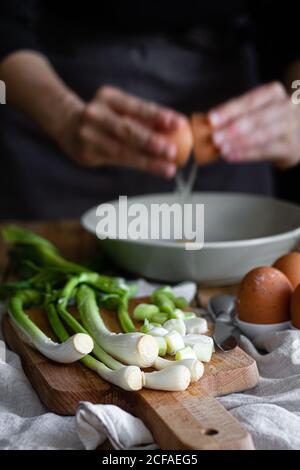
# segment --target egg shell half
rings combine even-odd
[[[204,165],[209,164],[215,161],[219,158],[219,151],[213,142],[212,138],[211,127],[208,120],[207,115],[203,113],[194,113],[191,117],[191,126],[193,134],[194,142],[194,155],[196,162],[200,165]]]
[[[180,126],[176,129],[167,133],[165,137],[169,142],[175,144],[177,149],[176,160],[176,166],[180,167],[184,166],[189,158],[192,152],[193,146],[193,136],[190,124],[188,119],[183,119]]]

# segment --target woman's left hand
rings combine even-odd
[[[291,167],[300,162],[300,106],[293,103],[282,85],[278,81],[265,85],[261,86],[210,111],[209,118],[213,131],[213,139],[216,145],[220,148],[222,156],[228,162],[237,163],[266,160],[272,161],[281,167]]]

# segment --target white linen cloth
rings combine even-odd
[[[152,435],[140,419],[135,417],[116,406],[112,405],[94,405],[88,402],[81,402],[78,407],[76,415],[77,430],[80,439],[86,449],[91,450],[96,448],[104,442],[108,438],[114,449],[123,450],[152,449],[156,449],[157,445],[153,441]]]
[[[256,449],[280,449],[291,450],[300,449],[300,330],[290,330],[266,334],[256,338],[253,345],[246,337],[242,336],[241,341],[242,348],[257,361],[260,377],[259,384],[251,390],[242,393],[238,393],[219,398],[220,402],[246,427],[252,436]],[[257,349],[267,351],[267,354],[260,354]]]
[[[0,342],[0,449],[94,449],[108,438],[115,449],[141,448],[155,448],[151,434],[140,420],[112,405],[95,405],[85,402],[80,403],[75,417],[64,417],[48,412],[40,401],[23,372],[18,356],[6,348],[6,360],[4,360],[3,348]],[[256,338],[255,345],[242,336],[242,347],[256,359],[261,377],[258,386],[247,392],[228,395],[218,400],[248,429],[253,438],[256,449],[300,449],[300,330],[288,330]],[[184,295],[189,299],[194,297],[196,286],[190,282],[176,287],[177,295]],[[147,295],[153,290],[153,285],[139,280],[139,295]],[[265,349],[268,354],[260,354],[256,348]]]

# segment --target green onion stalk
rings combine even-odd
[[[7,306],[9,315],[14,325],[21,333],[23,337],[28,343],[32,345],[45,356],[57,362],[66,363],[74,362],[81,358],[92,350],[93,346],[93,342],[90,336],[86,334],[74,335],[65,342],[61,344],[56,343],[43,332],[29,317],[24,310],[25,306],[41,304],[43,297],[38,291],[32,290],[21,290],[8,300]]]
[[[132,364],[141,367],[150,367],[153,363],[158,355],[158,346],[154,338],[149,335],[145,335],[139,332],[123,333],[117,334],[110,331],[106,326],[100,314],[96,299],[95,293],[88,285],[82,284],[77,288],[76,298],[77,308],[84,326],[98,344],[108,353],[117,359],[128,364]]]
[[[130,391],[142,389],[143,383],[143,375],[140,369],[135,366],[125,366],[111,357],[97,345],[95,344],[92,352],[98,359],[89,354],[80,359],[81,363],[98,374],[103,379],[126,390]],[[56,335],[60,341],[67,341],[69,335],[58,315],[55,304],[52,302],[45,303],[45,307],[49,321]],[[76,320],[72,315],[67,312],[67,316],[64,314],[64,319],[68,318],[67,323],[74,332],[87,334],[86,330]],[[69,317],[73,317],[71,321]]]
[[[92,354],[101,360],[99,361],[89,354],[80,360],[84,365],[94,371],[101,377],[109,382],[119,386],[126,390],[139,390],[143,385],[147,388],[161,390],[176,391],[185,390],[189,384],[191,379],[190,368],[188,362],[183,368],[183,364],[179,364],[179,368],[174,362],[169,361],[165,364],[159,366],[159,372],[143,373],[137,366],[126,366],[108,355],[105,351],[95,343]],[[61,340],[65,340],[68,334],[65,329],[57,313],[54,305],[50,303],[47,307],[49,321],[57,335]],[[72,317],[68,319],[67,323],[73,331],[82,332],[88,332],[67,311],[67,316]],[[84,284],[79,288],[83,291]],[[64,316],[65,321],[68,318]]]
[[[186,299],[182,296],[176,297],[174,292],[170,286],[162,286],[154,291],[152,294],[152,299],[155,304],[160,306],[160,310],[170,314],[173,312],[174,308],[182,309],[187,307],[188,303]]]
[[[61,272],[72,274],[87,271],[89,270],[87,268],[75,263],[68,261],[62,257],[55,246],[47,240],[40,236],[28,230],[14,226],[8,226],[2,230],[3,240],[14,245],[11,254],[13,261],[17,267],[25,261],[29,261],[35,265],[46,268],[59,270]]]

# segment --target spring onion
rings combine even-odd
[[[202,376],[204,372],[204,367],[202,363],[198,360],[196,359],[182,359],[184,360],[176,361],[176,365],[183,365],[189,369],[191,376],[191,381],[194,382],[198,381]],[[155,362],[154,364],[154,368],[158,370],[166,369],[167,368],[174,365],[174,361],[168,360],[161,357],[158,357]]]
[[[174,311],[175,307],[174,303],[165,295],[164,294],[160,294],[155,297],[155,303],[159,308],[160,311],[168,314],[169,315]]]
[[[132,332],[136,330],[133,322],[129,314],[128,307],[128,300],[132,294],[132,288],[129,291],[121,295],[116,293],[102,294],[98,295],[98,301],[100,306],[112,311],[116,311],[117,313],[119,322],[121,327],[124,332]]]
[[[81,362],[88,367],[93,370],[106,380],[127,390],[136,390],[140,389],[142,384],[147,388],[159,387],[159,383],[162,379],[156,375],[153,376],[153,372],[145,374],[141,372],[139,368],[135,366],[126,366],[111,357],[96,344],[94,344],[93,354],[114,370],[110,371],[107,366],[106,370],[101,363],[90,356],[86,356]],[[54,308],[54,311],[49,319],[52,318],[51,323],[57,335],[62,341],[68,334],[61,323]],[[86,331],[67,311],[65,313],[68,325],[75,331]],[[169,385],[164,378],[162,385],[165,390],[174,390],[174,385],[172,381]],[[171,365],[175,365],[170,361],[166,361],[171,363]],[[47,309],[49,313],[49,305]],[[123,370],[126,369],[126,374]],[[53,318],[55,319],[53,324]]]
[[[165,356],[167,352],[167,345],[166,341],[164,337],[167,333],[168,335],[168,330],[167,330],[160,326],[156,326],[156,324],[154,324],[150,323],[146,318],[141,328],[141,331],[154,337],[158,344],[159,348],[159,356]]]
[[[118,318],[120,325],[122,329],[125,333],[128,333],[136,331],[135,325],[133,323],[131,318],[130,317],[128,309],[128,296],[124,293],[120,298],[120,299],[117,311]]]
[[[149,367],[155,359],[158,354],[158,346],[156,341],[150,336],[137,333],[119,334],[112,333],[105,325],[99,312],[94,291],[86,285],[80,284],[77,294],[77,306],[83,322],[85,329],[84,331],[88,331],[100,347],[100,351],[105,351],[121,361],[127,363],[144,367]],[[73,278],[63,287],[58,303],[58,311],[60,315],[73,330],[81,327],[73,316],[68,313],[67,308],[68,300],[74,289],[80,282],[84,282],[87,278],[91,283],[91,276],[83,272],[77,279]],[[108,365],[105,358],[103,354],[99,358]],[[128,348],[127,339],[131,345]]]
[[[175,305],[173,301],[170,297],[169,288],[170,290],[169,286],[164,286],[166,287],[159,288],[154,291],[151,296],[151,300],[153,304],[157,305],[160,311],[165,313],[169,315],[174,311],[175,307]]]
[[[179,361],[185,359],[197,359],[197,357],[195,353],[191,347],[190,346],[186,346],[186,347],[176,352],[175,359],[177,361]]]
[[[94,341],[94,347],[92,351],[96,358],[98,359],[111,369],[118,369],[125,366],[119,362],[108,354],[98,345]],[[48,318],[53,330],[61,340],[62,332],[58,328],[62,328],[62,324],[57,314],[56,307],[52,305],[49,301],[49,305],[46,305],[46,309],[48,316]],[[76,333],[84,333],[88,334],[87,330],[66,310],[63,311],[60,309],[61,316],[70,329]],[[64,334],[67,334],[66,330]],[[57,310],[59,311],[59,307]]]
[[[120,299],[120,295],[115,293],[108,293],[110,294],[104,293],[100,293],[98,296],[98,300],[99,306],[112,311],[117,311],[119,305]]]
[[[193,312],[184,312],[184,319],[196,318],[196,314]]]
[[[160,327],[162,323],[163,323],[168,320],[168,316],[167,314],[162,312],[157,312],[159,313],[154,313],[151,318],[151,322],[146,318],[144,321],[144,323],[140,329],[140,331],[142,331],[145,333],[147,333],[149,329],[155,326],[158,327]]]
[[[208,362],[211,360],[212,354],[214,350],[214,346],[213,343],[212,338],[205,336],[203,336],[203,340],[197,342],[191,346],[193,350],[197,357],[197,359],[203,362]]]
[[[89,368],[94,371],[103,379],[113,384],[118,386],[123,389],[129,391],[135,391],[140,390],[143,386],[143,374],[140,369],[136,366],[130,365],[125,366],[117,370],[112,370],[99,361],[88,355],[81,360],[82,363]]]
[[[184,336],[186,333],[186,327],[184,321],[180,319],[171,319],[164,323],[163,328],[169,331],[169,332],[173,331],[177,331],[181,336]]]
[[[206,319],[197,317],[198,318],[193,318],[187,319],[184,321],[186,328],[186,333],[189,334],[202,334],[207,332],[208,330],[208,325]]]
[[[106,362],[112,363],[114,367],[111,369],[106,365],[90,355],[87,355],[80,360],[84,365],[98,374],[103,379],[128,391],[139,390],[143,387],[143,375],[139,368],[135,366],[124,366],[116,361],[112,358]],[[58,315],[54,304],[49,302],[45,305],[48,318],[53,329],[60,341],[67,341],[69,336]],[[109,357],[104,351],[104,355],[99,347],[95,344],[93,351],[94,354],[107,359]],[[78,331],[78,324],[80,332],[82,329],[76,320],[73,324],[73,328]]]
[[[162,336],[162,337],[168,334],[169,332],[168,330],[162,327],[154,327],[150,329],[148,333],[149,334],[152,336],[157,336],[155,337]]]
[[[4,240],[15,245],[12,251],[13,259],[17,266],[20,259],[25,259],[45,268],[56,269],[61,272],[72,273],[79,273],[83,271],[87,271],[87,269],[75,263],[65,260],[59,253],[56,247],[47,240],[40,236],[28,230],[14,226],[7,226],[2,232]]]
[[[170,298],[172,301],[175,297],[175,295],[171,287],[172,286],[166,285],[164,286],[162,286],[154,290],[152,294],[151,293],[151,298],[154,299],[158,295],[163,294]]]
[[[149,320],[147,319],[145,319],[143,324],[140,328],[140,331],[146,334],[153,328],[154,328],[154,324],[149,322]],[[159,323],[158,325],[160,326]]]
[[[170,286],[162,286],[154,291],[152,295],[152,299],[156,298],[162,294],[167,297],[169,298],[169,299],[176,308],[181,309],[186,308],[188,305],[188,301],[182,296],[176,297],[176,296],[173,290]],[[170,313],[172,312],[168,312],[166,313]]]
[[[177,351],[184,348],[185,347],[183,339],[181,335],[176,331],[171,331],[173,332],[170,332],[165,336],[164,337],[167,343],[167,353],[171,355],[175,355]]]
[[[167,313],[163,312],[157,312],[159,313],[154,313],[151,318],[151,322],[154,323],[162,324],[166,322],[167,321],[169,317]]]
[[[141,331],[144,333],[149,334],[150,334],[153,336],[165,336],[169,331],[158,324],[155,324],[151,323],[146,319],[140,330]]]
[[[128,332],[135,332],[135,327],[128,313],[128,299],[131,294],[133,289],[136,286],[126,286],[123,279],[100,275],[101,274],[90,272],[83,272],[77,276],[73,276],[65,285],[61,292],[60,305],[61,310],[65,309],[70,298],[75,288],[84,283],[88,284],[110,295],[111,296],[106,298],[106,302],[111,302],[115,305],[117,305],[118,318],[123,331]]]
[[[151,321],[152,315],[155,314],[159,313],[159,309],[156,305],[141,303],[134,308],[133,315],[135,319],[139,321],[143,321],[147,319]]]
[[[14,281],[0,288],[0,296],[8,301],[8,308],[11,319],[27,340],[46,356],[60,362],[68,362],[79,360],[105,380],[128,390],[139,390],[143,385],[154,389],[178,391],[186,389],[191,380],[198,380],[203,373],[203,365],[195,357],[209,360],[213,350],[213,341],[209,338],[203,339],[199,333],[206,331],[205,319],[196,318],[194,312],[184,312],[189,305],[184,297],[177,297],[170,286],[164,286],[154,291],[151,297],[153,305],[141,304],[136,307],[134,316],[140,321],[145,320],[140,332],[135,331],[135,326],[128,312],[128,300],[134,293],[137,287],[126,284],[122,278],[105,276],[64,259],[54,245],[32,232],[14,227],[8,227],[4,232],[5,240],[14,244],[11,253],[14,268],[23,273],[23,278],[19,281]],[[57,343],[45,335],[31,320],[25,312],[25,306],[44,303],[50,324],[61,343]],[[104,322],[99,311],[98,302],[100,306],[116,312],[124,334],[118,334],[111,332]],[[68,306],[75,298],[81,322],[68,312]],[[167,351],[178,359],[175,363],[158,356],[164,356]],[[155,366],[156,372],[143,373],[139,367]],[[189,335],[183,337],[186,328]],[[76,333],[71,338],[69,331]],[[169,328],[161,327],[165,322]]]
[[[187,334],[189,335],[185,335],[184,340],[185,345],[188,346],[192,346],[197,343],[200,342],[210,342],[213,348],[214,343],[213,339],[210,337],[206,335],[198,334]]]
[[[27,341],[46,357],[57,362],[64,363],[71,363],[76,361],[92,351],[93,347],[93,343],[92,339],[89,335],[80,333],[74,335],[61,344],[55,342],[41,331],[31,320],[25,312],[23,307],[26,305],[38,302],[40,303],[42,299],[38,292],[31,290],[22,290],[15,294],[8,302],[8,312],[15,326],[20,330]]]
[[[81,284],[77,291],[77,307],[83,324],[86,329],[100,346],[108,353],[117,359],[128,364],[136,365],[142,367],[150,367],[158,356],[158,344],[152,336],[137,332],[121,334],[112,333],[105,325],[100,315],[94,292],[88,285]]]
[[[108,367],[105,369],[101,363],[90,356],[86,356],[81,362],[88,367],[93,370],[106,380],[127,390],[137,390],[141,388],[141,382],[147,388],[158,388],[162,380],[163,390],[174,390],[174,384],[172,381],[168,384],[164,375],[163,380],[153,372],[145,374],[141,373],[139,368],[135,366],[125,366],[111,357],[96,344],[94,344],[93,354],[114,370],[110,371]],[[68,325],[75,331],[87,331],[67,312],[65,312]],[[54,322],[54,329],[58,337],[65,338],[66,332],[61,324],[58,328]],[[173,379],[173,373],[170,378]],[[123,371],[126,369],[126,373]],[[142,374],[140,377],[139,373]],[[146,379],[144,378],[146,374]]]
[[[171,314],[170,315],[170,319],[179,319],[184,320],[186,318],[185,315],[185,314],[181,309],[175,308]]]
[[[175,305],[178,309],[182,309],[188,307],[188,301],[184,298],[186,297],[181,296],[179,297],[177,297],[173,300]]]
[[[151,389],[167,391],[181,391],[185,390],[189,385],[191,381],[191,375],[189,369],[183,365],[175,364],[159,371],[148,373],[144,373],[144,386]]]
[[[167,344],[165,338],[162,336],[154,336],[155,339],[157,343],[159,348],[158,355],[162,357],[164,357],[167,353]]]

